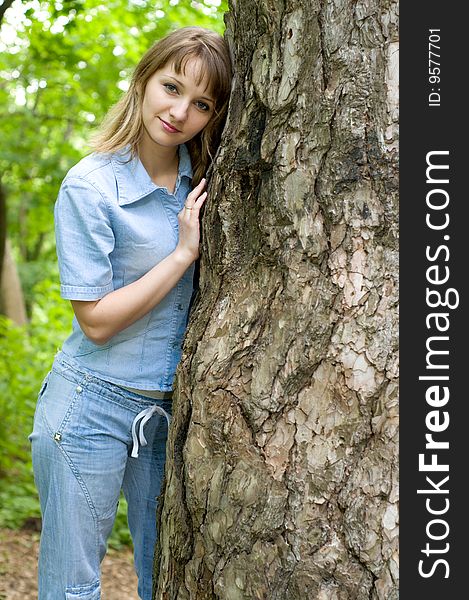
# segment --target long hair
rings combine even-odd
[[[217,150],[225,120],[230,95],[232,72],[229,51],[225,40],[216,32],[200,27],[185,27],[174,31],[155,43],[142,58],[135,69],[128,90],[117,103],[110,109],[101,126],[91,139],[91,147],[97,152],[110,153],[130,145],[131,157],[135,157],[138,152],[138,146],[143,133],[142,105],[145,89],[148,81],[155,72],[170,63],[178,74],[184,73],[187,62],[191,59],[200,59],[202,67],[199,71],[197,85],[201,83],[204,77],[208,78],[209,92],[215,100],[213,117],[201,132],[186,143],[191,157],[193,172],[193,186],[197,185],[205,174]]]

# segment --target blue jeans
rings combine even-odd
[[[154,545],[157,539],[156,520],[157,501],[164,471],[168,427],[164,412],[171,413],[171,400],[156,400],[128,391],[71,367],[59,352],[40,392],[31,436],[34,475],[39,494],[43,519],[39,559],[39,600],[100,600],[100,566],[115,519],[120,490],[124,491],[128,504],[128,522],[134,545],[134,557],[138,580],[138,593],[143,600],[151,600]],[[143,440],[138,448],[138,458],[132,458],[131,453],[136,453],[135,434],[133,439],[131,427],[142,411],[146,411]],[[147,414],[156,405],[161,413]]]

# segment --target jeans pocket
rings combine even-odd
[[[99,580],[92,584],[88,585],[68,587],[65,591],[65,596],[66,600],[100,600],[101,593],[101,589]]]
[[[36,418],[41,400],[47,388],[48,382],[51,372],[49,371],[46,376],[42,382],[37,398],[34,416],[34,421]],[[28,437],[29,443],[30,441],[31,443],[32,439],[33,432],[31,432]]]
[[[38,401],[40,400],[47,387],[48,381],[50,375],[50,371],[49,371],[43,381],[41,385],[40,390],[38,394]]]
[[[50,433],[62,432],[72,415],[77,397],[81,394],[82,388],[74,382],[67,379],[52,369],[47,384],[42,393],[38,408],[41,412],[41,416],[44,424]]]

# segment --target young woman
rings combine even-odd
[[[206,197],[204,174],[215,152],[223,126],[231,84],[231,69],[228,49],[221,35],[201,28],[189,27],[175,31],[156,43],[144,56],[136,68],[128,92],[110,112],[95,142],[94,151],[70,170],[63,181],[55,208],[56,235],[62,297],[71,300],[75,315],[71,336],[66,340],[40,390],[31,439],[35,479],[39,492],[43,519],[39,563],[39,600],[98,600],[100,596],[100,566],[115,517],[120,490],[124,491],[128,504],[128,521],[134,544],[139,596],[144,600],[151,600],[153,555],[156,538],[156,506],[165,464],[165,446],[170,418],[172,385],[187,322],[193,287],[194,262],[199,254],[199,214]]]

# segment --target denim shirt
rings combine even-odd
[[[128,150],[112,154],[93,154],[84,158],[68,172],[61,186],[55,208],[55,229],[62,298],[72,300],[95,300],[140,278],[175,249],[178,241],[178,216],[191,189],[192,168],[189,154],[185,145],[179,145],[179,170],[174,194],[170,194],[166,187],[155,186],[138,157],[126,163],[129,158]],[[177,365],[180,360],[193,287],[194,262],[176,285],[150,312],[125,329],[115,335],[105,345],[96,345],[85,336],[75,317],[72,324],[73,331],[64,344],[62,350],[72,364],[112,383],[144,390],[171,391]]]

